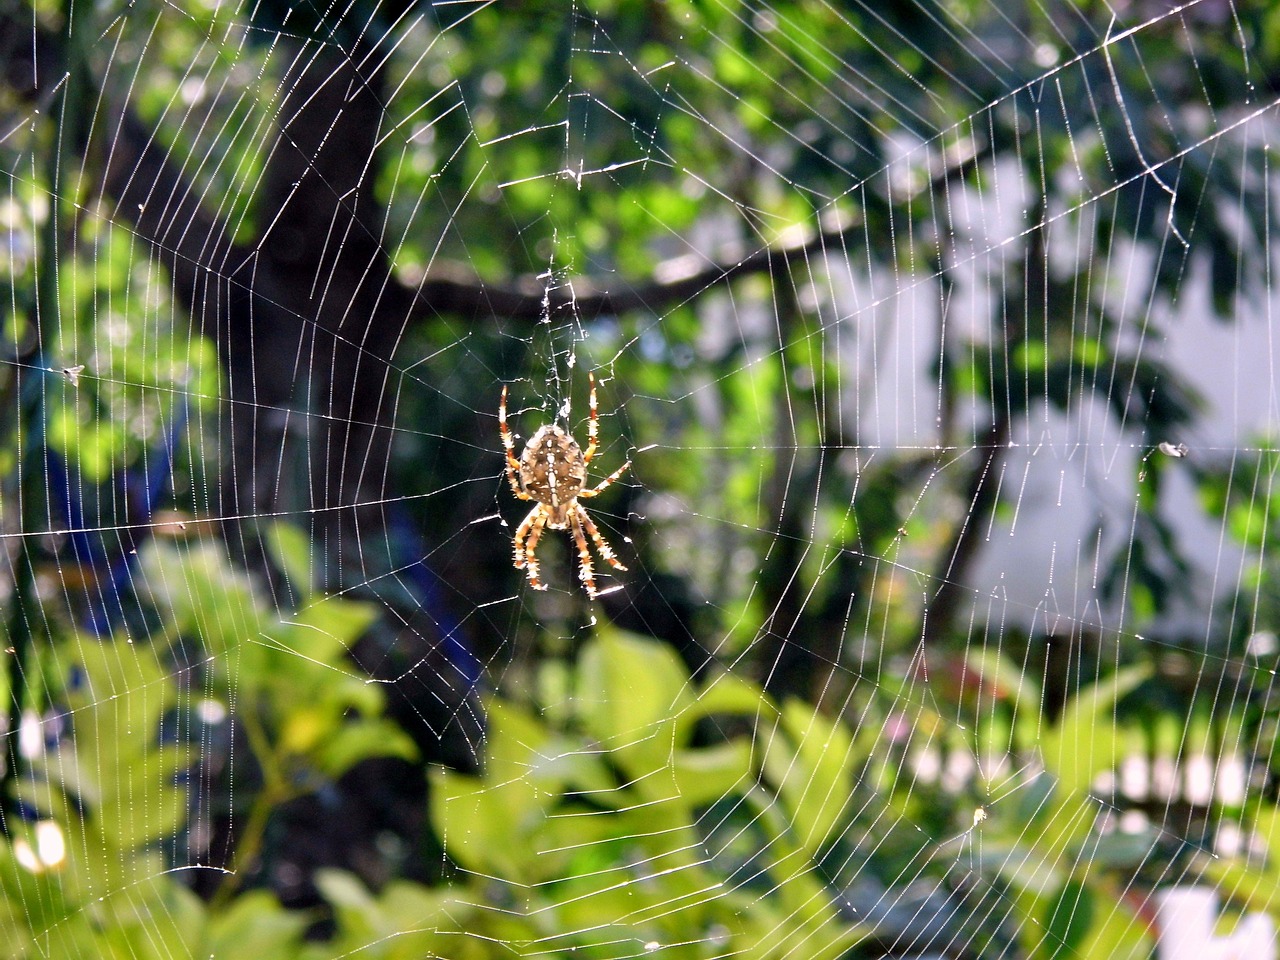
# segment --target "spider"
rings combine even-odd
[[[517,499],[537,501],[517,529],[514,538],[514,567],[523,570],[534,589],[545,590],[547,586],[540,581],[536,548],[545,528],[570,531],[577,546],[579,561],[579,576],[590,598],[598,596],[586,534],[605,561],[617,570],[627,571],[579,501],[596,496],[613,484],[630,467],[630,460],[594,487],[585,490],[587,466],[597,451],[598,417],[594,376],[589,374],[590,391],[589,402],[588,444],[585,453],[569,432],[554,424],[541,426],[526,445],[519,460],[514,456],[514,440],[506,421],[507,386],[503,387],[498,415],[501,438],[506,452],[506,475]]]

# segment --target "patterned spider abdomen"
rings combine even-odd
[[[525,447],[520,460],[520,479],[524,488],[535,500],[548,505],[548,527],[552,529],[566,529],[570,520],[567,509],[571,507],[584,486],[586,475],[586,464],[582,450],[572,436],[557,425],[545,425],[536,432]]]

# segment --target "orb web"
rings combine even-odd
[[[1202,0],[1177,6],[910,4],[885,14],[857,4],[384,5],[83,4],[70,1],[2,12],[0,448],[6,764],[0,790],[0,926],[13,956],[1140,957],[1227,948],[1274,956],[1276,566],[1271,158],[1275,133],[1274,32],[1264,4]],[[504,388],[516,452],[546,424],[586,442],[589,382],[598,390],[599,443],[586,483],[632,468],[587,505],[626,570],[595,560],[599,597],[588,596],[571,531],[540,533],[541,591],[513,563],[513,536],[527,511],[507,482],[497,413]]]

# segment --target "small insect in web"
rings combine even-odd
[[[587,536],[607,563],[617,570],[627,570],[578,500],[597,496],[614,483],[630,466],[629,460],[594,487],[585,489],[587,467],[597,451],[598,424],[597,401],[594,376],[590,374],[588,444],[585,452],[567,431],[555,424],[541,426],[526,445],[518,461],[515,456],[515,443],[506,420],[507,386],[503,387],[499,408],[499,426],[506,457],[506,474],[513,492],[518,499],[537,501],[517,529],[514,538],[514,567],[525,571],[530,584],[537,590],[547,589],[540,579],[536,549],[545,528],[571,531],[578,551],[579,576],[590,598],[598,597]]]

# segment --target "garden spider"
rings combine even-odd
[[[550,424],[540,427],[526,445],[519,460],[514,456],[514,440],[506,421],[507,386],[503,387],[498,415],[501,438],[506,452],[506,473],[514,495],[521,500],[535,500],[536,504],[517,528],[514,539],[514,567],[523,570],[534,589],[545,590],[547,586],[540,581],[536,549],[544,528],[571,531],[578,550],[579,576],[590,598],[598,597],[586,535],[590,537],[600,555],[616,570],[626,570],[578,500],[597,496],[612,484],[631,466],[629,461],[593,488],[585,489],[587,466],[597,450],[598,417],[594,376],[589,374],[590,391],[589,400],[588,445],[584,452],[573,437],[558,425]]]

